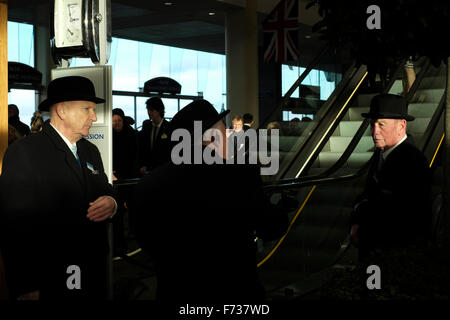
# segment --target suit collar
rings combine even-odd
[[[43,132],[50,140],[58,151],[65,153],[65,161],[67,165],[71,168],[73,173],[75,174],[81,185],[84,185],[84,181],[82,169],[73,154],[69,147],[59,134],[53,127],[50,123],[45,123],[43,127]],[[81,166],[83,166],[84,162],[82,157],[79,153],[83,154],[83,151],[79,149],[78,154],[80,158]],[[77,148],[79,145],[77,142]]]

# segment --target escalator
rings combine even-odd
[[[375,94],[359,93],[356,86],[364,80],[363,72],[359,69],[347,83],[347,88],[335,88],[340,90],[330,104],[322,119],[318,118],[296,150],[291,149],[290,157],[285,156],[280,167],[283,171],[278,180],[267,184],[266,190],[275,201],[282,193],[296,195],[301,207],[290,213],[291,225],[287,234],[280,240],[263,244],[258,242],[258,263],[261,278],[269,294],[273,296],[283,295],[287,292],[296,295],[300,295],[318,284],[321,280],[320,272],[332,266],[350,266],[354,264],[357,257],[355,249],[349,245],[348,233],[349,229],[348,222],[354,200],[364,186],[369,161],[373,152],[373,144],[370,134],[369,121],[362,118],[360,114],[368,111],[370,100]],[[417,119],[408,123],[407,131],[414,139],[418,147],[423,151],[431,166],[435,163],[436,155],[442,142],[444,129],[444,112],[446,80],[446,66],[433,67],[426,59],[422,59],[415,83],[406,97],[409,103],[409,113]],[[398,94],[402,91],[401,70],[396,72],[384,92]],[[434,168],[435,172],[440,172],[440,168]],[[439,186],[434,192],[439,194]]]

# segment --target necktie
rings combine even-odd
[[[156,131],[156,127],[154,124],[152,127],[151,137],[150,146],[151,151],[153,148],[154,142]]]
[[[71,150],[75,157],[80,167],[81,167],[81,163],[79,157],[77,153],[77,148],[76,144],[74,145],[72,145],[72,149]]]

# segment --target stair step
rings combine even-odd
[[[417,117],[414,121],[409,121],[407,124],[407,132],[414,135],[420,135],[424,133],[430,121],[430,118],[426,117],[426,118],[421,117]],[[417,140],[416,143],[418,142]]]
[[[423,117],[424,118],[431,118],[433,115],[437,107],[437,103],[410,103],[408,106],[408,114],[409,114],[417,118]]]
[[[356,153],[354,152],[349,158],[347,162],[347,166],[351,168],[359,168],[363,166],[370,158],[374,152],[362,152]],[[319,162],[318,165],[321,167],[325,167],[327,168],[334,164],[340,157],[342,153],[340,152],[321,152],[318,158]]]
[[[367,106],[363,107],[354,107],[350,108],[347,114],[348,117],[349,118],[344,120],[357,121],[361,121],[365,119],[361,116],[361,113],[365,113],[369,112],[369,105],[371,104],[367,104]]]
[[[358,107],[362,107],[366,106],[369,107],[370,105],[370,103],[373,97],[377,95],[379,93],[360,93],[356,98],[356,103]]]
[[[333,132],[333,136],[343,136],[352,137],[354,136],[361,125],[363,121],[356,121],[342,120],[339,124],[334,133]],[[366,129],[368,130],[365,133],[365,135],[370,135],[370,129]]]
[[[411,102],[415,103],[419,102],[434,103],[439,103],[444,93],[445,89],[419,89],[421,90],[417,90],[413,97]]]
[[[339,136],[334,136],[336,137],[331,136],[329,141],[330,151],[333,152],[339,152],[343,153],[346,149],[350,143],[353,138],[354,137]],[[373,140],[371,136],[363,136],[360,140],[355,149],[354,152],[365,152],[370,151],[373,147]]]

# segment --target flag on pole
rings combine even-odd
[[[280,63],[289,60],[298,60],[299,54],[297,47],[298,39],[298,0],[281,0],[275,8],[263,22],[262,24],[264,33],[264,62],[269,62],[274,57],[275,61]]]

